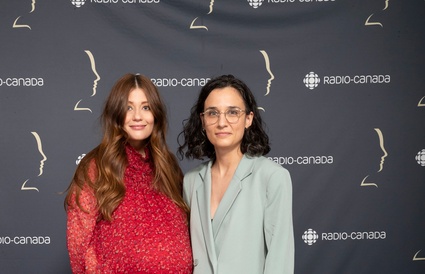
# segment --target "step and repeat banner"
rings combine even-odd
[[[168,141],[173,151],[178,149],[177,137],[200,89],[210,78],[224,74],[232,74],[246,82],[256,95],[271,141],[272,150],[267,156],[290,171],[293,182],[293,212],[296,253],[295,273],[425,273],[425,0],[183,0],[5,0],[0,3],[0,259],[0,273],[70,273],[66,244],[66,216],[63,205],[65,191],[81,158],[99,143],[101,135],[99,120],[103,103],[114,82],[127,72],[147,75],[158,87],[167,105],[169,117]],[[200,162],[181,160],[182,170],[187,171]]]

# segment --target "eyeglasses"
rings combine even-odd
[[[241,115],[245,113],[246,113],[246,111],[239,108],[230,108],[223,112],[219,112],[218,110],[212,109],[207,110],[200,114],[204,119],[205,125],[212,125],[218,122],[219,118],[221,114],[224,114],[226,119],[229,123],[234,124],[238,122]]]

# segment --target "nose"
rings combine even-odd
[[[218,117],[217,125],[218,124],[220,126],[224,126],[226,125],[228,121],[227,122],[226,114],[223,112],[221,112]]]
[[[137,121],[142,120],[142,111],[143,110],[136,108],[133,113],[133,120]]]

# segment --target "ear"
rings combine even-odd
[[[253,121],[254,115],[254,113],[252,111],[248,114],[246,114],[245,123],[245,127],[246,129],[250,127]]]

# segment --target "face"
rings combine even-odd
[[[205,101],[204,106],[204,111],[208,111],[213,110],[222,113],[219,114],[217,122],[213,124],[209,124],[205,115],[201,117],[202,121],[207,137],[212,144],[217,152],[235,151],[240,152],[240,147],[245,129],[251,125],[253,117],[253,113],[245,114],[245,111],[240,112],[238,121],[234,123],[229,123],[225,116],[224,112],[231,110],[239,110],[237,109],[245,110],[245,105],[241,96],[237,90],[231,87],[224,87],[226,88],[215,89],[211,92]]]
[[[136,88],[129,92],[127,111],[124,123],[124,130],[128,135],[130,145],[131,145],[138,150],[140,150],[144,147],[145,141],[151,134],[153,130],[154,124],[154,117],[150,109],[148,101],[145,94],[144,90],[140,88]]]

